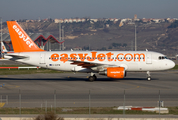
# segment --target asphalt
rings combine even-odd
[[[125,92],[125,105],[128,106],[158,106],[159,99],[164,102],[164,106],[178,106],[178,71],[165,71],[161,72],[151,72],[152,79],[151,81],[147,81],[145,72],[138,73],[134,72],[128,73],[126,78],[118,80],[114,79],[106,78],[108,77],[97,75],[98,79],[93,82],[89,82],[87,78],[90,74],[80,73],[75,74],[71,73],[66,73],[44,74],[34,74],[12,75],[0,75],[0,85],[3,85],[0,88],[0,102],[5,103],[3,107],[45,107],[46,105],[49,107],[88,107],[90,102],[90,107],[114,107],[123,106],[124,102],[124,90]]]

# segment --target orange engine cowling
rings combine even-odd
[[[107,70],[99,74],[106,75],[108,76],[106,77],[114,78],[118,78],[116,79],[120,78],[124,78],[126,74],[125,73],[125,68],[123,67],[108,67]]]
[[[125,71],[124,67],[111,67],[107,68],[107,77],[114,78],[124,78],[125,76]]]

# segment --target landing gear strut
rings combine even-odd
[[[150,81],[151,81],[151,76],[149,71],[147,71],[147,80]]]
[[[92,82],[96,80],[97,78],[95,74],[91,73],[91,76],[87,79],[91,82]]]

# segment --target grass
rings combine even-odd
[[[80,107],[82,108],[56,108],[56,113],[57,114],[89,114],[89,109],[85,107]],[[91,114],[123,114],[123,110],[113,110],[113,107],[99,107],[97,108],[91,108]],[[44,114],[45,112],[45,108],[22,108],[21,110],[21,114]],[[19,108],[0,108],[0,114],[19,114]],[[147,114],[158,114],[160,113],[152,112],[143,111],[131,110],[127,110],[126,109],[125,114],[138,114],[142,115]],[[175,115],[178,115],[178,107],[168,107],[169,109],[169,113],[164,115],[172,114]],[[55,111],[54,109],[48,108],[47,111],[49,112],[53,112]]]
[[[178,69],[178,65],[175,65],[175,67],[171,69],[176,70]]]
[[[178,115],[178,106],[176,107],[168,107],[169,111],[169,113],[174,115]]]
[[[7,69],[0,69],[0,75],[9,75],[24,74],[29,74],[44,73],[62,73],[62,71],[51,70],[42,68],[37,69],[33,68],[28,69],[30,70],[26,69],[9,69],[11,70]],[[0,67],[18,67],[16,66],[21,67],[32,67],[28,65],[0,65]]]

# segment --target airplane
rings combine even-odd
[[[8,52],[3,42],[1,42],[1,47],[2,53],[7,53]]]
[[[150,81],[151,79],[150,71],[154,71],[167,70],[172,68],[176,65],[174,62],[166,58],[166,56],[162,54],[157,52],[147,51],[45,51],[39,48],[33,41],[20,26],[16,21],[7,21],[7,23],[14,51],[14,53],[6,54],[5,58],[16,61],[40,67],[54,70],[65,71],[81,72],[86,73],[90,73],[89,81],[93,81],[97,79],[96,74],[104,75],[110,78],[121,79],[125,77],[127,72],[141,72],[145,71],[147,74],[147,80]]]
[[[1,47],[2,53],[6,54],[9,53],[14,53],[14,51],[8,51],[5,46],[3,42],[1,42]]]
[[[5,46],[3,42],[1,42],[1,49],[2,53],[1,51],[2,55],[3,60],[4,59],[4,55],[8,53],[15,53],[12,51],[8,51]]]

